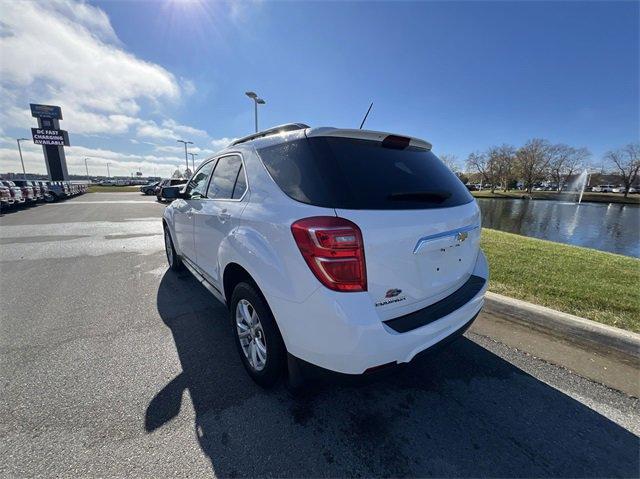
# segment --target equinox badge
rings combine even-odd
[[[403,291],[401,289],[393,288],[386,291],[385,299],[381,301],[375,303],[376,307],[384,306],[389,304],[401,302],[406,300],[405,296],[397,298]]]

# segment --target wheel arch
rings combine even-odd
[[[223,292],[227,306],[230,306],[231,296],[236,285],[242,282],[247,282],[255,286],[264,299],[264,295],[252,275],[243,267],[239,263],[231,262],[226,265],[223,274]]]

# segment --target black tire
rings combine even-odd
[[[58,196],[53,193],[50,192],[46,194],[44,198],[45,202],[52,203],[58,201]]]
[[[270,388],[277,383],[285,369],[286,361],[286,349],[275,320],[269,307],[262,295],[254,284],[243,282],[234,287],[230,305],[230,315],[232,328],[239,355],[248,374],[257,384],[264,388]],[[236,310],[241,300],[247,301],[256,313],[259,319],[260,330],[257,334],[262,334],[261,338],[266,345],[266,360],[262,369],[258,370],[252,366],[242,347],[236,322]]]
[[[173,240],[172,239],[171,234],[167,226],[164,226],[165,251],[168,263],[170,269],[174,271],[179,271],[183,269],[183,264],[181,258],[177,255]]]
[[[153,193],[154,192],[150,190],[146,190],[145,193],[145,195],[152,195]]]

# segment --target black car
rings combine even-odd
[[[161,182],[155,182],[145,185],[141,186],[140,189],[141,193],[145,194],[146,195],[151,195],[155,194],[155,189],[157,185]]]
[[[185,184],[188,181],[185,179],[166,179],[161,181],[155,186],[154,193],[156,194],[157,200],[161,202],[165,200],[162,197],[162,188],[166,186],[173,186]]]

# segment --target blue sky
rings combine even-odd
[[[15,170],[15,148],[9,143],[34,122],[25,111],[30,101],[62,103],[73,147],[67,150],[71,172],[83,172],[85,155],[97,166],[110,161],[120,175],[141,168],[145,174],[169,172],[182,163],[176,136],[192,140],[200,158],[253,129],[253,106],[244,91],[256,90],[268,103],[259,109],[261,127],[300,120],[313,126],[357,127],[370,101],[375,102],[366,127],[414,135],[434,143],[434,152],[455,154],[462,162],[471,151],[506,142],[517,146],[533,136],[590,148],[596,165],[605,151],[639,139],[639,2],[267,2],[212,3],[193,1],[77,3],[71,0],[61,0],[38,6],[56,38],[45,47],[51,51],[42,61],[47,68],[30,65],[14,66],[7,53],[27,55],[37,40],[37,23],[17,9],[8,13],[12,42],[1,36],[0,51],[8,61],[1,62],[3,105],[0,171]],[[41,151],[35,146],[28,151],[30,168],[44,170]],[[56,53],[68,73],[52,73]]]

